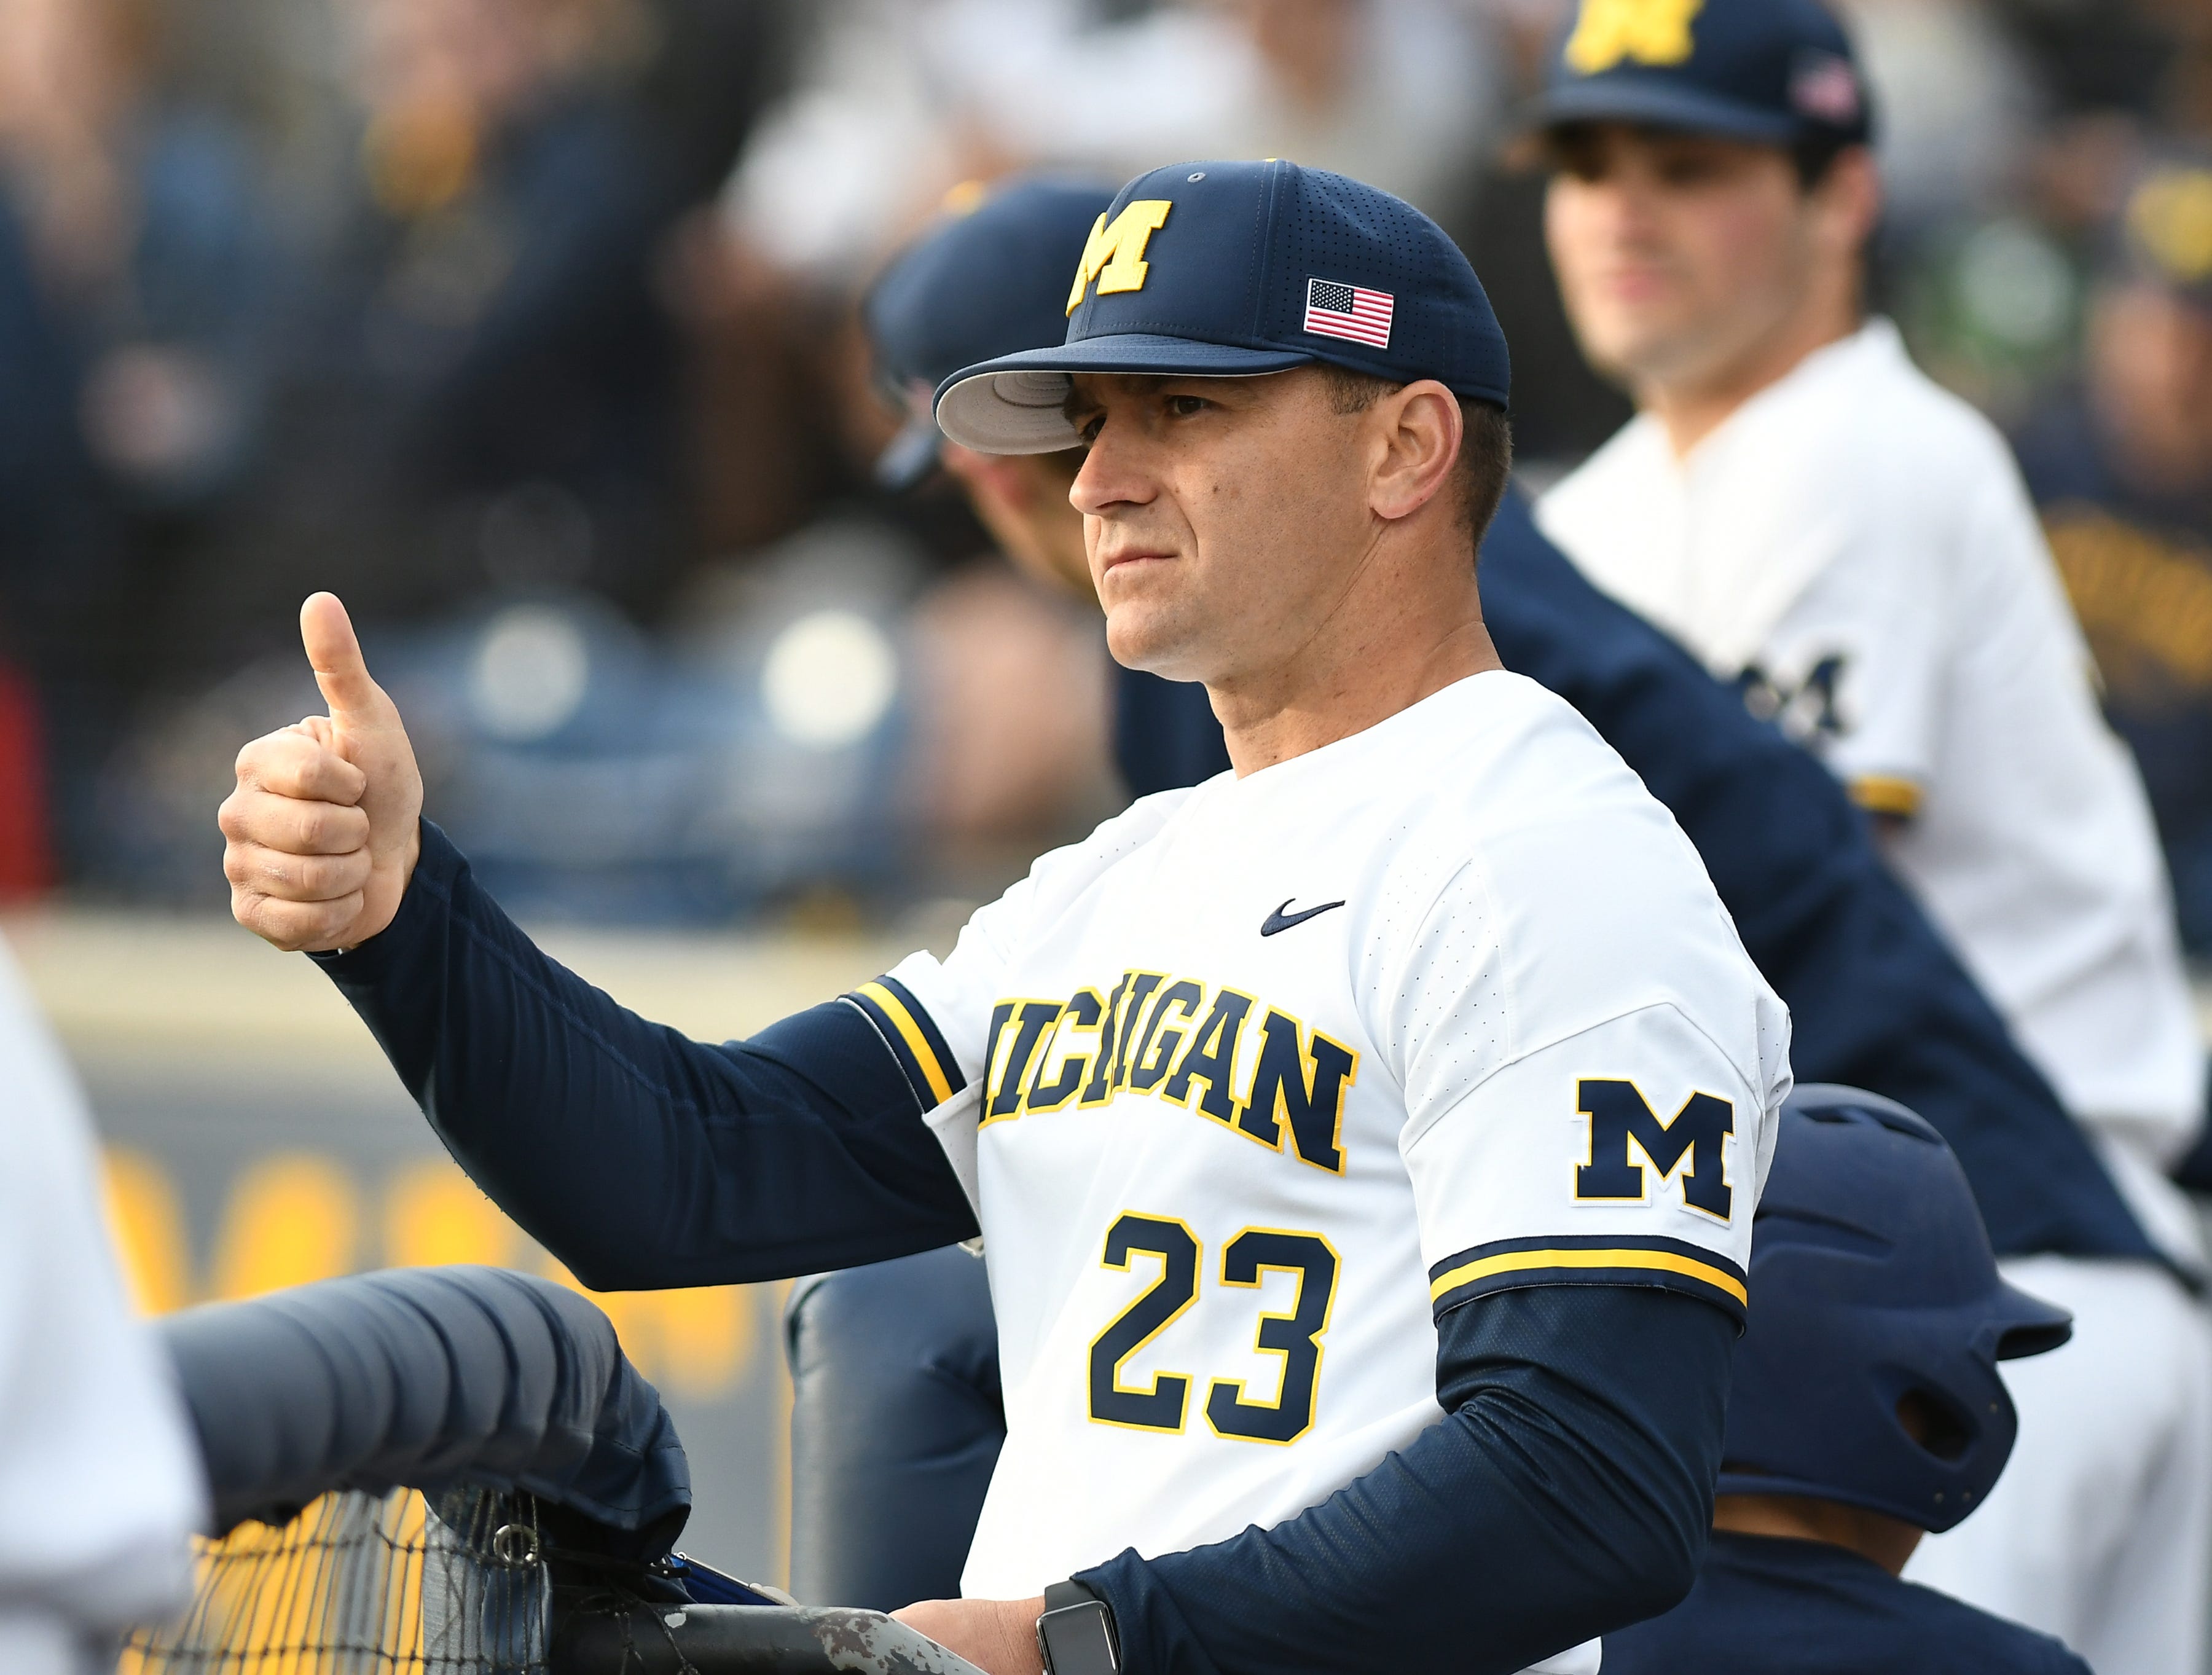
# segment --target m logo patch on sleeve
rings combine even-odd
[[[1678,64],[1690,58],[1694,50],[1690,21],[1701,9],[1704,0],[1583,0],[1577,24],[1563,51],[1567,66],[1583,75],[1600,74],[1626,59],[1653,66]]]
[[[1660,1119],[1632,1082],[1619,1079],[1583,1078],[1577,1083],[1578,1112],[1590,1120],[1589,1161],[1575,1169],[1575,1196],[1582,1202],[1644,1202],[1647,1194],[1645,1166],[1656,1170],[1662,1181],[1679,1177],[1684,1205],[1721,1221],[1730,1219],[1733,1192],[1725,1177],[1724,1142],[1734,1132],[1733,1104],[1711,1095],[1694,1092],[1671,1120]]]
[[[1110,223],[1102,211],[1089,235],[1064,312],[1072,315],[1095,280],[1097,294],[1140,291],[1150,269],[1144,254],[1151,235],[1163,226],[1172,207],[1172,200],[1140,199],[1130,202]]]

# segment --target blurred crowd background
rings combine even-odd
[[[872,381],[855,313],[871,275],[937,209],[1017,168],[1118,179],[1181,156],[1280,155],[1347,172],[1412,198],[1460,239],[1494,296],[1515,350],[1517,442],[1532,478],[1571,465],[1626,416],[1623,400],[1583,370],[1559,313],[1539,235],[1542,180],[1515,130],[1564,0],[0,0],[0,892],[136,904],[216,905],[224,891],[213,816],[241,741],[318,707],[294,622],[307,592],[339,592],[417,736],[434,811],[519,913],[642,925],[866,925],[995,889],[1037,848],[1115,807],[1099,624],[1015,578],[952,492],[881,493],[871,467],[901,420]],[[1924,364],[2016,437],[2122,726],[2151,780],[2191,947],[2212,953],[2212,0],[1849,0],[1878,96],[1890,206],[1875,286]]]

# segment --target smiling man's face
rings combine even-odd
[[[1221,684],[1283,667],[1329,627],[1378,533],[1367,489],[1381,447],[1364,436],[1365,414],[1338,411],[1322,373],[1304,368],[1267,376],[1229,379],[1076,374],[1066,410],[1090,450],[1069,498],[1084,517],[1091,574],[1107,617],[1109,649],[1119,662],[1172,678]]]

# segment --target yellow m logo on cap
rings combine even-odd
[[[1086,289],[1095,279],[1098,294],[1141,290],[1150,266],[1143,256],[1150,236],[1163,225],[1171,207],[1170,200],[1135,200],[1128,203],[1109,225],[1103,212],[1098,216],[1088,237],[1065,311],[1069,315],[1083,302]]]
[[[1568,66],[1588,76],[1608,70],[1626,58],[1650,65],[1671,65],[1686,61],[1694,51],[1689,22],[1702,8],[1703,0],[1583,0],[1577,23],[1563,52]]]

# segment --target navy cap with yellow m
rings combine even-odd
[[[2158,155],[2147,165],[2130,187],[2118,220],[2111,265],[2137,282],[2147,282],[2202,310],[2212,311],[2212,150],[2199,149]]]
[[[1553,130],[1580,123],[1619,122],[1781,146],[1834,149],[1868,142],[1872,134],[1872,103],[1848,34],[1819,0],[1583,0],[1554,47],[1546,87],[1532,113],[1534,124]]]
[[[1505,339],[1468,258],[1432,221],[1401,199],[1342,176],[1273,159],[1263,162],[1201,161],[1156,169],[1127,184],[1094,224],[1068,286],[1065,342],[986,361],[953,373],[938,387],[936,416],[946,437],[982,452],[1030,453],[1076,446],[1079,438],[1060,410],[1073,373],[1224,377],[1262,375],[1323,361],[1402,383],[1433,378],[1462,397],[1506,406],[1510,377]]]

